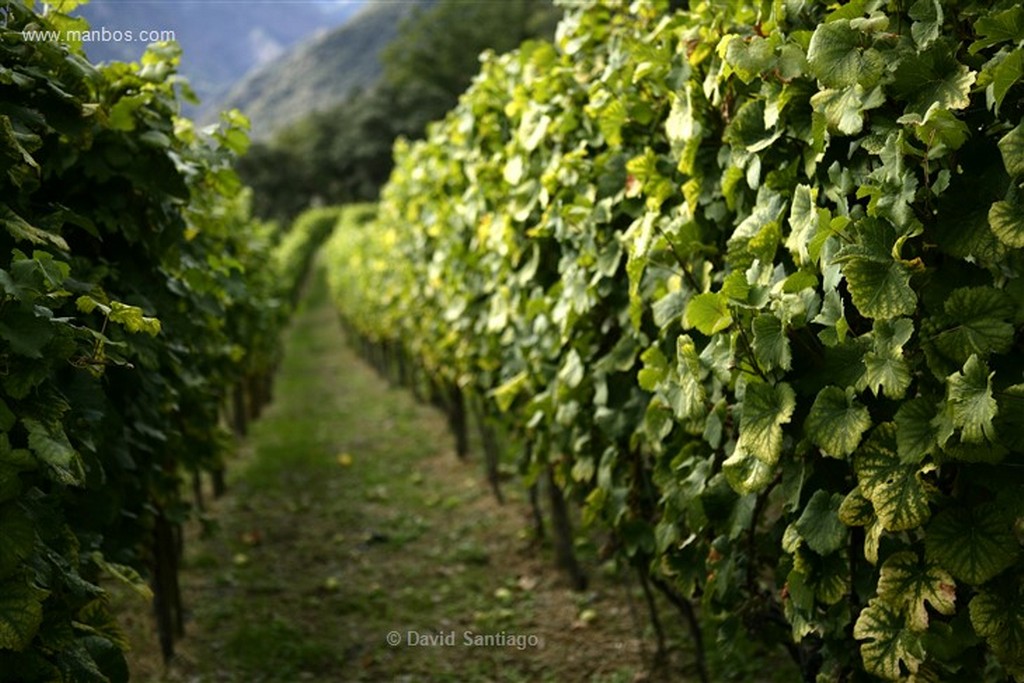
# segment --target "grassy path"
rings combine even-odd
[[[135,680],[174,681],[644,681],[645,646],[637,637],[645,619],[623,593],[614,571],[595,577],[590,593],[573,594],[550,565],[547,554],[529,546],[527,508],[520,497],[498,507],[486,490],[476,462],[458,463],[440,415],[419,405],[404,391],[390,388],[346,348],[319,274],[291,330],[273,404],[253,427],[246,449],[231,466],[230,493],[216,505],[217,535],[190,541],[183,582],[191,620],[178,657],[166,671],[155,659],[140,618],[134,667]],[[446,644],[410,644],[427,636],[448,636]],[[386,643],[390,632],[398,633],[399,646]],[[485,646],[473,636],[487,634],[493,641]]]

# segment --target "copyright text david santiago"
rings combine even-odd
[[[506,631],[490,633],[482,633],[469,630],[458,631],[454,630],[444,630],[429,632],[410,630],[391,630],[385,637],[387,644],[393,647],[474,647],[507,648],[522,650],[543,647],[543,641],[537,634],[510,633]]]

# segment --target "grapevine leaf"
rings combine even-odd
[[[862,494],[871,501],[881,524],[887,531],[900,531],[916,528],[926,521],[930,513],[928,503],[928,490],[920,478],[918,466],[903,464],[896,451],[895,424],[885,423],[876,428],[854,456],[854,466]]]
[[[516,398],[528,385],[528,374],[524,371],[512,377],[491,391],[490,395],[496,402],[502,412],[507,412]]]
[[[1024,123],[1020,123],[999,140],[998,146],[1000,150],[1004,165],[1009,175],[1014,178],[1024,176]]]
[[[109,561],[99,552],[93,552],[89,557],[95,565],[111,577],[119,581],[144,600],[153,600],[153,592],[146,580],[132,567]]]
[[[829,495],[825,490],[818,490],[812,496],[800,517],[795,524],[797,530],[810,548],[820,555],[826,555],[840,549],[845,542],[847,530],[839,518],[838,512],[844,496],[837,494]]]
[[[845,391],[837,387],[829,386],[821,390],[816,398],[805,423],[805,428],[811,440],[828,455],[835,457],[845,457],[854,452],[863,434],[871,425],[871,419],[868,410],[856,401],[854,389],[849,386]]]
[[[916,307],[916,296],[909,283],[911,271],[905,263],[894,258],[893,251],[896,239],[893,229],[881,220],[867,219],[860,222],[859,241],[840,250],[835,259],[841,265],[854,303],[863,316],[886,319],[913,313]]]
[[[1018,554],[1019,545],[1013,533],[1012,519],[994,504],[990,503],[971,507],[950,508],[938,514],[928,527],[925,540],[928,557],[938,563],[958,579],[973,584],[981,584],[994,577],[1013,564]]]
[[[774,475],[774,468],[756,457],[744,452],[737,447],[733,454],[723,464],[723,471],[727,481],[734,491],[742,495],[747,495],[764,490],[772,480]]]
[[[576,349],[571,349],[566,355],[565,363],[559,371],[557,378],[570,388],[575,388],[582,382],[585,372],[582,359]]]
[[[850,21],[845,19],[819,25],[812,36],[808,48],[807,59],[811,74],[828,88],[840,88],[866,82],[877,81],[884,69],[884,61],[879,53],[872,49],[863,50],[860,46],[863,34],[851,27]]]
[[[16,309],[4,312],[4,317],[0,324],[0,339],[7,341],[12,353],[29,358],[38,359],[42,358],[44,349],[53,337],[53,325],[48,321],[27,310]]]
[[[1024,77],[1024,49],[1019,48],[1014,50],[991,68],[991,80],[992,98],[997,110],[1002,104],[1008,91]]]
[[[678,399],[673,406],[679,419],[699,418],[704,415],[706,394],[700,376],[701,372],[700,363],[693,340],[687,335],[681,335],[677,341],[677,372],[679,377],[678,392]]]
[[[955,612],[955,582],[947,572],[934,563],[919,559],[914,552],[900,552],[889,557],[882,567],[877,589],[879,599],[884,600],[905,610],[910,628],[916,631],[923,631],[928,628],[929,618],[925,603],[929,603],[939,614],[950,615]]]
[[[984,586],[971,602],[969,608],[971,623],[977,633],[984,638],[1002,664],[1016,677],[1024,677],[1024,577],[1012,576],[993,585]]]
[[[641,359],[644,367],[638,371],[638,383],[642,389],[653,393],[667,377],[669,370],[668,362],[664,354],[658,347],[653,346],[641,353]]]
[[[942,354],[962,366],[973,353],[983,357],[991,353],[1006,353],[1013,343],[1014,329],[1012,321],[1016,317],[1013,302],[1005,292],[989,287],[966,287],[954,290],[945,301],[944,307],[946,320],[939,320],[941,330],[934,338],[934,344]]]
[[[5,579],[17,570],[20,563],[32,553],[36,536],[35,530],[32,522],[20,507],[14,504],[10,504],[0,508],[0,538],[4,539],[0,547],[0,579]]]
[[[1018,6],[1001,12],[982,15],[977,18],[974,28],[979,39],[970,46],[970,53],[974,54],[980,50],[989,47],[1005,42],[1018,42],[1024,39],[1024,8]]]
[[[854,637],[858,640],[868,641],[861,645],[861,654],[865,668],[869,672],[887,680],[901,680],[904,675],[901,669],[901,663],[909,673],[915,673],[925,657],[919,638],[912,630],[903,611],[883,599],[875,598],[861,612],[854,626]]]
[[[947,399],[953,426],[962,430],[961,437],[966,443],[978,443],[995,440],[993,421],[998,411],[998,406],[992,394],[991,380],[994,374],[989,372],[986,364],[973,354],[964,366],[962,372],[955,373],[947,378]]]
[[[943,13],[941,5],[938,0],[918,0],[910,8],[909,15],[914,21],[911,27],[911,34],[918,48],[924,50],[939,37],[943,20]]]
[[[871,501],[864,497],[858,485],[846,496],[838,511],[838,519],[848,526],[868,526],[876,517]]]
[[[863,129],[865,112],[883,105],[886,101],[882,87],[875,87],[867,91],[859,83],[840,89],[826,89],[815,94],[810,101],[815,110],[822,113],[828,125],[846,135],[856,135]]]
[[[673,94],[671,109],[665,125],[666,136],[673,145],[682,145],[700,131],[700,125],[696,121],[693,114],[692,95],[690,88],[685,88],[681,96]]]
[[[808,587],[813,588],[815,597],[819,601],[827,605],[833,605],[839,602],[850,592],[850,578],[849,566],[845,553],[833,553],[822,556],[799,547],[793,555],[794,568],[804,576]]]
[[[11,579],[0,584],[0,649],[22,651],[30,644],[42,622],[42,601],[49,593],[16,579]]]
[[[790,369],[792,360],[789,340],[785,333],[782,321],[774,315],[765,313],[755,318],[752,325],[754,335],[753,346],[756,358],[760,366],[767,370],[778,368],[785,370]]]
[[[15,240],[26,241],[36,244],[50,244],[64,251],[69,249],[67,242],[59,235],[32,225],[19,215],[6,204],[0,202],[0,223]]]
[[[782,425],[789,422],[795,407],[795,395],[793,390],[787,383],[780,383],[774,386],[766,383],[753,381],[747,386],[742,405],[742,412],[740,422],[740,434],[736,448],[752,454],[767,465],[773,465],[778,461],[782,447]]]
[[[813,237],[829,222],[829,215],[827,211],[819,211],[816,206],[818,188],[800,184],[794,191],[790,214],[788,219],[791,229],[786,241],[786,246],[797,258],[797,263],[806,264],[811,260],[808,246]]]
[[[918,463],[935,449],[938,444],[937,431],[933,422],[936,413],[934,405],[929,400],[922,398],[916,398],[902,404],[895,416],[897,449],[901,461],[907,464]]]
[[[725,60],[733,69],[743,82],[748,84],[775,62],[774,51],[774,46],[770,41],[756,36],[748,42],[735,34],[731,34],[724,37],[723,42],[728,41],[724,51]]]
[[[826,346],[834,347],[844,343],[849,327],[844,315],[844,305],[840,294],[835,289],[829,289],[825,294],[820,313],[811,321],[826,327],[817,334],[819,338]]]
[[[75,485],[81,485],[84,481],[84,471],[82,462],[80,457],[70,444],[65,433],[60,429],[51,431],[38,421],[26,418],[23,422],[29,434],[28,439],[29,446],[40,460],[49,465],[57,480],[64,484]]]
[[[865,533],[864,550],[865,558],[874,565],[878,560],[878,549],[883,529],[875,513],[871,501],[863,496],[858,485],[845,498],[839,508],[838,515],[841,522],[848,526],[857,526],[866,527]]]
[[[109,319],[124,326],[129,332],[136,333],[142,332],[154,336],[160,332],[160,322],[154,318],[144,316],[141,308],[115,301],[110,304]]]
[[[991,230],[1002,243],[1010,247],[1017,248],[1024,247],[1024,207],[1017,196],[993,203],[988,214],[988,219]]]
[[[702,293],[693,297],[687,307],[685,317],[685,322],[687,326],[696,328],[702,333],[708,336],[712,336],[729,327],[732,322],[732,318],[728,306],[727,298],[721,293]]]
[[[945,41],[940,40],[930,49],[923,53],[910,55],[901,60],[893,76],[893,89],[908,102],[905,114],[916,114],[924,118],[932,105],[942,109],[957,110],[966,108],[970,102],[970,89],[976,78],[976,74],[956,59],[955,50]]]
[[[913,323],[905,318],[893,321],[877,320],[873,326],[872,349],[865,354],[863,359],[865,371],[858,384],[858,388],[870,388],[876,396],[882,391],[890,398],[901,398],[911,383],[911,373],[903,354],[903,347],[913,334]]]

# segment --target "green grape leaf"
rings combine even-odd
[[[7,578],[17,570],[21,562],[32,554],[36,537],[35,529],[31,519],[27,516],[22,508],[14,503],[0,507],[0,538],[4,539],[0,547],[0,580]]]
[[[723,38],[724,48],[724,59],[729,64],[744,83],[750,83],[764,71],[771,67],[775,61],[773,43],[763,38],[756,36],[747,41],[735,34],[728,34]],[[723,51],[720,46],[720,55]]]
[[[38,421],[26,418],[22,421],[28,432],[28,440],[29,446],[33,452],[40,460],[48,465],[58,481],[65,484],[74,485],[81,485],[84,481],[85,474],[81,458],[68,441],[66,434],[59,428],[55,431],[50,430]]]
[[[758,316],[753,320],[753,345],[755,356],[759,365],[766,370],[777,369],[790,370],[792,360],[789,340],[785,332],[782,321],[774,315],[766,313]]]
[[[741,495],[746,495],[762,492],[773,480],[775,468],[750,454],[744,452],[737,447],[733,454],[723,462],[723,471],[727,481],[732,489]]]
[[[928,502],[929,496],[927,487],[920,478],[920,472],[918,466],[904,464],[897,455],[895,428],[894,423],[884,423],[876,428],[854,456],[854,467],[862,494],[872,502],[876,514],[884,530],[899,531],[916,528],[928,519],[930,512]]]
[[[905,675],[901,669],[901,665],[911,674],[916,672],[923,661],[925,656],[919,637],[912,629],[903,610],[880,598],[873,598],[861,612],[854,626],[853,634],[855,639],[866,641],[861,647],[861,654],[865,668],[868,672],[887,680],[902,680]]]
[[[787,383],[779,383],[775,386],[762,382],[752,381],[746,388],[746,392],[742,404],[740,423],[740,433],[736,448],[753,455],[768,465],[774,465],[778,461],[782,447],[782,426],[790,421],[795,405],[795,393]]]
[[[644,367],[638,371],[638,384],[646,391],[653,392],[657,390],[660,384],[664,382],[669,372],[668,362],[664,354],[657,346],[651,346],[640,355]]]
[[[885,64],[881,54],[872,49],[865,50],[860,47],[864,34],[851,27],[851,22],[844,19],[818,25],[813,33],[808,47],[807,60],[811,74],[828,88],[838,88],[876,81],[882,74]]]
[[[897,553],[889,557],[882,566],[877,591],[879,599],[900,607],[905,610],[910,628],[916,631],[923,631],[928,628],[929,620],[926,603],[941,614],[950,615],[955,612],[955,582],[949,574],[935,563],[919,559],[915,553],[906,551]]]
[[[835,347],[845,342],[849,327],[844,315],[844,306],[842,298],[837,290],[829,289],[825,293],[820,313],[811,321],[826,327],[818,333],[818,337],[826,346]]]
[[[681,335],[677,340],[677,362],[678,386],[673,388],[678,392],[677,400],[672,403],[678,419],[689,419],[702,417],[706,411],[706,394],[704,386],[701,380],[701,371],[700,360],[693,341],[688,335]]]
[[[972,44],[969,51],[973,55],[982,49],[1006,42],[1018,42],[1024,39],[1024,8],[1018,6],[1001,12],[984,14],[978,16],[974,26],[978,40]]]
[[[991,68],[990,76],[991,80],[992,97],[997,111],[1001,106],[1009,90],[1024,78],[1024,49],[1017,48]],[[983,71],[979,78],[979,84],[983,77],[990,75]]]
[[[941,329],[933,338],[933,342],[941,353],[962,366],[973,353],[983,357],[991,353],[1005,353],[1013,346],[1015,307],[1010,297],[1003,291],[988,287],[966,287],[955,289],[944,302],[945,319],[938,315],[936,321]]]
[[[54,338],[54,325],[46,319],[39,317],[29,310],[15,309],[4,312],[3,318],[0,322],[0,339],[7,341],[10,346],[11,352],[27,358],[39,359],[43,358],[46,345]]]
[[[858,83],[841,89],[825,89],[812,96],[810,102],[815,111],[821,113],[830,127],[846,135],[855,135],[862,132],[865,112],[882,106],[886,101],[883,89],[879,86],[867,90]]]
[[[714,335],[729,327],[733,321],[729,310],[727,297],[720,293],[704,293],[694,296],[688,304],[684,318],[685,324],[689,327],[695,327],[703,334],[710,336]]]
[[[936,413],[934,403],[921,397],[902,403],[895,416],[897,450],[901,461],[907,464],[919,463],[923,458],[933,452],[938,445],[937,429],[933,423]]]
[[[159,334],[161,327],[158,319],[144,316],[141,308],[121,303],[113,300],[110,304],[109,319],[124,326],[129,332],[136,333],[142,332],[154,336]]]
[[[957,60],[955,46],[951,46],[946,40],[940,40],[926,52],[908,55],[901,60],[894,73],[892,87],[899,96],[908,102],[905,113],[925,117],[932,106],[949,110],[965,109],[970,104],[970,90],[976,79],[976,74]]]
[[[833,553],[822,556],[799,547],[793,554],[793,567],[804,576],[808,588],[813,588],[815,599],[827,605],[833,605],[839,602],[850,592],[850,567],[845,553]]]
[[[863,359],[865,371],[858,384],[858,388],[870,388],[876,396],[882,391],[890,398],[901,398],[911,383],[911,375],[909,366],[904,358],[903,347],[913,335],[913,323],[906,319],[899,319],[894,321],[882,320],[875,321],[872,337],[872,349],[865,354]]]
[[[873,506],[870,500],[863,496],[859,484],[845,497],[838,511],[838,519],[848,526],[866,526],[876,519]]]
[[[853,388],[849,387],[845,390],[830,385],[819,392],[805,422],[805,429],[811,441],[828,455],[834,457],[845,457],[854,452],[863,434],[871,425],[871,418],[867,408],[857,402]]]
[[[1011,674],[1019,678],[1024,677],[1024,576],[1010,576],[1005,579],[982,588],[969,605],[970,620],[975,631],[984,638],[996,656]]]
[[[938,514],[927,528],[925,541],[928,557],[940,565],[958,579],[973,584],[980,584],[992,579],[1014,563],[1018,555],[1019,545],[1013,531],[1013,519],[994,504],[990,503],[971,507],[950,508]]]
[[[50,593],[27,584],[18,578],[0,583],[0,649],[23,651],[35,636],[42,622],[42,602]]]
[[[916,296],[909,283],[911,271],[907,264],[894,258],[893,250],[896,240],[894,230],[881,220],[865,219],[858,223],[859,242],[842,247],[834,260],[841,265],[855,306],[865,317],[886,319],[912,314],[916,307]]]
[[[830,221],[829,211],[817,208],[816,203],[818,188],[800,184],[793,192],[793,199],[788,220],[791,229],[786,241],[786,246],[795,257],[798,263],[807,264],[812,260],[809,249],[809,244],[819,231],[826,230]]]
[[[1019,196],[1014,188],[1012,197],[1005,200],[994,202],[990,208],[988,215],[988,220],[990,228],[1002,244],[1014,248],[1024,247],[1024,207],[1019,200]]]
[[[927,49],[940,35],[943,19],[943,12],[939,0],[917,0],[910,8],[909,15],[914,21],[911,27],[911,34],[919,50]]]
[[[848,530],[840,520],[838,512],[844,497],[839,494],[829,495],[825,490],[818,490],[811,497],[795,525],[796,529],[812,550],[820,555],[828,555],[844,546]]]
[[[98,568],[127,587],[142,599],[153,600],[153,591],[145,579],[132,567],[109,561],[99,552],[95,550],[89,557]]]
[[[876,564],[878,560],[878,548],[883,530],[874,511],[873,503],[862,495],[858,485],[845,498],[839,508],[838,515],[841,522],[848,526],[856,526],[865,527],[864,555],[869,562]]]
[[[489,396],[495,400],[502,412],[507,412],[519,394],[527,388],[529,380],[528,372],[522,371],[501,384],[490,392]]]
[[[992,394],[991,380],[994,374],[989,372],[986,364],[973,354],[965,364],[962,372],[954,373],[947,378],[947,400],[953,427],[961,430],[961,437],[965,443],[979,443],[996,440],[993,421],[998,411],[998,405]]]
[[[1024,176],[1024,123],[1020,123],[998,141],[998,145],[1007,173],[1014,178]],[[1019,247],[1023,245],[1011,245]]]

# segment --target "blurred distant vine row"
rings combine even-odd
[[[203,504],[200,476],[206,472],[221,489],[225,455],[232,447],[231,427],[240,433],[269,398],[269,379],[280,354],[279,337],[296,288],[316,247],[337,220],[337,212],[308,217],[287,234],[250,217],[250,197],[232,167],[248,144],[247,122],[237,111],[223,115],[221,125],[200,131],[179,114],[180,96],[188,96],[187,85],[174,74],[180,56],[175,45],[153,45],[138,64],[90,65],[78,45],[24,39],[22,31],[82,28],[78,19],[17,0],[7,0],[5,25],[0,28],[0,597],[0,681],[125,681],[125,639],[111,613],[105,581],[125,581],[155,604],[163,653],[169,656],[184,624],[177,578],[184,520]],[[69,12],[78,3],[65,1],[58,8]]]

